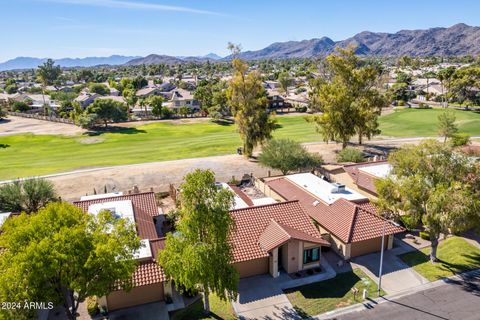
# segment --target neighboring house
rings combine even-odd
[[[270,110],[282,109],[286,107],[285,100],[283,96],[276,90],[271,89],[267,89],[268,107],[269,111]]]
[[[96,214],[103,210],[109,210],[117,216],[128,220],[135,224],[138,235],[141,239],[142,247],[136,254],[138,265],[136,270],[132,277],[133,287],[129,292],[122,290],[121,286],[117,286],[112,292],[105,297],[100,298],[100,305],[107,307],[109,311],[157,301],[162,301],[167,293],[171,292],[172,289],[169,283],[165,281],[165,276],[163,270],[157,263],[157,255],[160,250],[164,249],[165,243],[164,238],[160,237],[156,227],[157,219],[160,215],[153,192],[148,192],[129,195],[124,195],[120,193],[116,193],[82,197],[81,200],[73,203],[87,213]]]
[[[278,276],[281,268],[288,273],[293,273],[303,270],[320,266],[321,252],[321,247],[330,247],[329,243],[321,237],[320,232],[316,229],[311,220],[298,201],[291,201],[279,203],[248,207],[230,211],[235,223],[235,227],[231,239],[233,250],[233,265],[238,272],[241,278],[270,273],[274,277]]]
[[[4,222],[13,214],[10,212],[0,212],[0,227],[3,226]]]
[[[120,96],[120,91],[115,88],[109,88],[110,92],[110,96]]]
[[[81,92],[79,96],[73,100],[77,102],[78,102],[83,109],[87,108],[89,105],[93,103],[96,98],[100,97],[100,95],[96,93]]]
[[[33,109],[43,109],[44,105],[45,104],[52,108],[53,109],[60,107],[60,103],[55,100],[52,100],[49,95],[35,94],[28,94],[23,93],[19,94],[16,94],[10,97],[15,101],[28,103],[27,104]]]
[[[124,98],[121,96],[110,95],[106,96],[97,96],[95,100],[99,99],[102,100],[108,99],[123,103],[126,103]]]
[[[309,101],[307,92],[302,92],[304,93],[295,94],[291,94],[284,98],[285,102],[285,103],[290,105],[294,107],[304,107],[308,108],[309,106]]]
[[[393,168],[387,161],[376,161],[374,162],[370,162],[347,165],[343,167],[344,171],[350,176],[354,183],[360,190],[364,191],[373,196],[378,196],[375,185],[375,180],[381,178],[386,178]]]
[[[265,81],[264,80],[263,86],[264,84],[264,88],[268,90],[269,89],[276,90],[274,89],[279,89],[281,86],[280,82],[276,81],[272,81],[269,80]]]
[[[172,91],[170,99],[169,98],[170,106],[168,107],[177,113],[180,108],[185,107],[189,108],[192,112],[197,112],[201,109],[200,108],[199,102],[195,99],[191,92],[188,91],[180,88],[178,88]]]
[[[343,185],[330,183],[310,173],[303,173],[270,179],[264,179],[263,186],[258,186],[266,195],[281,201],[298,201],[318,226],[320,232],[324,238],[329,239],[333,250],[346,259],[378,251],[381,249],[382,233],[385,226],[385,249],[392,249],[394,234],[403,232],[404,229],[388,222],[377,214],[377,208],[370,203],[368,198]]]
[[[156,87],[146,87],[141,89],[136,92],[136,96],[141,98],[145,98],[151,96],[158,96],[162,95],[163,97],[162,91],[160,88]]]

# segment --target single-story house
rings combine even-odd
[[[357,164],[345,165],[343,168],[346,173],[350,176],[356,186],[361,190],[366,192],[371,195],[376,197],[378,195],[376,189],[375,184],[375,180],[387,177],[392,170],[392,166],[386,161],[373,161],[375,162],[355,163]]]
[[[120,217],[131,221],[135,224],[138,235],[141,239],[142,247],[136,254],[138,265],[136,270],[132,277],[133,288],[129,292],[122,290],[121,283],[108,295],[100,298],[100,305],[107,307],[109,311],[147,303],[164,300],[165,294],[172,290],[169,282],[165,278],[164,272],[157,262],[157,253],[165,247],[165,239],[158,236],[155,222],[160,213],[156,203],[155,196],[153,192],[142,193],[127,195],[120,193],[115,193],[82,197],[80,201],[73,202],[74,204],[86,212],[93,214],[97,214],[102,210],[109,210]]]
[[[101,96],[100,95],[96,93],[81,92],[79,96],[74,99],[74,101],[78,102],[83,109],[87,108],[89,105],[93,103],[95,99],[96,99]]]
[[[299,201],[289,201],[278,203],[247,207],[230,211],[235,224],[234,233],[230,236],[233,248],[233,265],[242,278],[268,273],[274,277],[278,276],[281,269],[288,273],[294,273],[302,270],[319,266],[321,257],[321,247],[330,247],[329,242],[323,239],[319,231],[315,227],[307,213],[303,209]]]
[[[263,190],[266,195],[281,201],[298,201],[318,228],[323,238],[329,239],[332,249],[345,259],[379,251],[381,247],[383,230],[385,226],[385,249],[392,249],[394,234],[403,232],[404,229],[386,220],[378,214],[376,207],[370,202],[368,198],[355,191],[340,184],[332,184],[310,173],[301,173],[265,181]]]

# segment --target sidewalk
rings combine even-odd
[[[346,315],[351,313],[374,308],[377,305],[384,303],[427,290],[439,287],[449,283],[453,283],[461,281],[466,277],[480,276],[480,269],[470,271],[466,272],[421,285],[415,288],[406,290],[398,293],[376,298],[368,299],[364,302],[331,311],[312,317],[312,319],[319,320],[330,320],[335,319],[343,315]]]

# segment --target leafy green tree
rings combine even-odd
[[[320,166],[323,162],[323,160],[320,156],[309,153],[300,143],[289,139],[274,139],[269,141],[263,146],[262,151],[258,158],[259,161],[262,166],[268,167],[279,170],[285,175],[292,171],[305,170],[311,170]]]
[[[30,106],[26,103],[21,101],[17,101],[13,102],[11,109],[16,112],[25,112],[29,110],[30,110]]]
[[[14,182],[7,184],[0,185],[0,210],[12,212],[22,212],[31,213],[36,211],[45,206],[47,203],[58,200],[58,198],[53,185],[50,181],[40,178],[34,178],[26,180],[15,180]]]
[[[46,105],[45,96],[45,87],[54,83],[62,73],[60,66],[54,66],[55,62],[51,59],[48,59],[46,62],[38,67],[37,74],[38,79],[42,85],[42,90],[43,104]],[[47,110],[45,110],[44,113],[47,114]]]
[[[234,222],[229,212],[234,203],[233,195],[230,191],[218,187],[215,183],[215,177],[212,171],[198,169],[184,176],[185,182],[181,185],[179,217],[175,233],[167,234],[165,250],[159,252],[159,262],[168,277],[172,278],[177,286],[183,286],[187,290],[199,290],[203,292],[204,298],[204,307],[206,312],[210,313],[209,300],[209,293],[214,293],[222,299],[236,298],[238,274],[232,265],[233,259],[229,236],[234,226]]]
[[[480,105],[480,96],[477,90],[480,86],[480,67],[476,66],[471,66],[469,67],[461,68],[455,71],[455,73],[451,76],[451,80],[449,82],[449,96],[453,99],[459,103],[463,103],[467,106],[476,105]]]
[[[133,87],[137,90],[138,90],[148,85],[148,81],[142,76],[136,76],[132,81]]]
[[[110,89],[104,84],[100,83],[90,83],[88,87],[90,92],[92,93],[96,93],[102,95],[107,95],[110,93]]]
[[[127,104],[127,118],[130,114],[130,109],[134,107],[138,100],[138,96],[136,96],[136,93],[134,89],[124,89],[122,93],[123,97]]]
[[[5,112],[6,106],[6,102],[0,102],[0,120],[6,117],[6,110]]]
[[[363,152],[356,148],[346,147],[346,148],[340,151],[337,156],[337,161],[340,162],[353,162],[357,163],[362,162],[364,161],[364,157]]]
[[[110,99],[96,99],[92,104],[88,106],[86,110],[86,114],[95,114],[97,118],[95,119],[104,123],[106,128],[108,121],[117,122],[125,121],[128,119],[128,115],[127,106],[123,103]]]
[[[453,151],[449,146],[434,140],[427,140],[418,145],[407,145],[390,155],[389,162],[393,167],[391,175],[384,179],[376,180],[376,188],[379,196],[378,205],[383,211],[398,214],[403,213],[410,214],[414,221],[422,221],[429,233],[432,250],[430,256],[432,262],[438,261],[436,254],[440,234],[457,233],[476,226],[472,224],[479,221],[479,194],[478,167],[466,157]]]
[[[107,295],[115,284],[121,283],[126,290],[131,286],[131,277],[136,267],[133,253],[141,247],[134,226],[125,220],[116,218],[112,213],[106,210],[101,212],[95,217],[70,204],[63,202],[49,203],[46,207],[31,215],[23,214],[13,219],[7,219],[2,227],[0,238],[0,245],[3,249],[0,258],[0,297],[2,301],[44,301],[62,305],[68,319],[76,319],[79,302],[92,295],[101,296]],[[16,318],[13,310],[13,318]]]
[[[75,117],[75,124],[85,129],[93,129],[96,125],[98,122],[98,115],[93,113],[82,113],[76,116]]]
[[[454,133],[450,138],[450,144],[454,147],[464,146],[470,144],[471,142],[471,136],[465,133]]]
[[[278,77],[278,80],[280,84],[280,87],[282,91],[286,95],[288,95],[288,87],[293,84],[293,80],[288,72],[284,71],[285,72],[280,73]]]
[[[18,90],[18,89],[17,85],[9,85],[4,88],[6,89],[4,89],[7,94],[13,94],[17,92]]]
[[[339,48],[335,54],[329,55],[326,59],[325,69],[327,76],[323,78],[318,78],[312,81],[311,104],[312,109],[322,113],[307,117],[307,121],[315,123],[317,127],[317,131],[322,134],[323,138],[327,142],[331,140],[341,142],[344,149],[351,137],[357,133],[360,145],[364,136],[370,138],[380,132],[378,121],[382,108],[388,104],[388,100],[375,87],[380,76],[378,68],[369,64],[363,64],[355,54],[354,47],[349,47],[345,49]]]
[[[276,128],[276,121],[270,117],[267,108],[267,99],[259,73],[255,71],[249,73],[247,64],[243,61],[239,59],[234,59],[232,63],[234,70],[234,77],[230,80],[227,92],[228,102],[231,107],[232,113],[243,143],[243,152],[248,158],[252,155],[254,147],[271,138],[271,134]]]
[[[447,139],[451,137],[458,132],[458,128],[456,124],[455,123],[456,119],[455,114],[450,109],[449,111],[445,111],[438,115],[438,132],[439,136],[443,136],[444,138],[444,143],[446,143]]]
[[[162,117],[163,115],[163,105],[164,101],[163,97],[159,96],[151,96],[147,98],[147,104],[151,107],[152,111],[152,114],[157,117]]]

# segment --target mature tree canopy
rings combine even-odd
[[[276,127],[276,123],[274,119],[270,118],[267,109],[267,97],[259,74],[255,71],[248,73],[248,65],[243,61],[235,58],[232,63],[234,68],[234,77],[230,80],[227,92],[228,100],[232,110],[236,124],[240,133],[240,136],[243,141],[243,148],[245,156],[251,156],[255,146],[271,138],[271,134]]]
[[[455,114],[450,109],[449,111],[445,111],[438,116],[438,135],[444,137],[444,143],[455,134],[458,132],[458,128],[456,124],[455,123],[456,119]]]
[[[303,170],[311,170],[321,165],[323,161],[321,157],[317,155],[309,153],[300,143],[289,139],[272,139],[263,146],[262,151],[258,158],[261,165],[280,170],[285,175],[292,171]]]
[[[136,234],[135,227],[125,220],[116,218],[110,211],[103,211],[95,217],[68,203],[56,202],[48,205],[35,214],[29,215],[23,214],[17,217],[9,219],[4,223],[0,237],[0,245],[3,249],[0,258],[0,297],[2,301],[41,301],[64,305],[68,319],[75,319],[79,302],[91,295],[103,296],[109,293],[115,283],[124,283],[123,287],[127,289],[131,286],[130,279],[136,267],[136,262],[133,258],[134,252],[140,248],[140,242]]]
[[[479,194],[478,167],[466,157],[458,153],[453,152],[450,147],[435,140],[428,140],[416,146],[408,144],[390,155],[389,162],[393,167],[391,175],[385,179],[377,180],[376,186],[379,197],[378,205],[385,211],[397,214],[402,212],[410,214],[415,221],[422,221],[428,230],[432,246],[431,257],[432,262],[438,261],[436,255],[439,237],[441,233],[447,234],[451,232],[455,233],[467,230],[479,222]]]
[[[47,180],[39,178],[33,178],[26,180],[17,180],[8,184],[4,184],[0,186],[0,211],[21,212],[31,213],[38,210],[49,202],[58,200],[58,197],[51,182]]]
[[[125,104],[111,99],[96,99],[92,104],[87,107],[86,112],[88,114],[95,114],[98,121],[102,121],[107,128],[107,121],[117,122],[126,121],[128,118],[128,113],[127,108]]]
[[[159,261],[167,276],[171,277],[177,285],[185,286],[186,290],[198,289],[204,293],[205,310],[209,313],[209,303],[208,296],[211,291],[223,299],[236,297],[238,274],[232,265],[232,248],[228,238],[235,224],[228,210],[234,205],[233,193],[216,185],[214,173],[209,170],[203,171],[198,169],[185,176],[185,181],[180,188],[180,216],[175,233],[167,235],[165,250],[159,252]]]
[[[317,131],[322,134],[325,141],[341,141],[344,149],[351,137],[357,134],[361,145],[363,137],[370,138],[379,132],[377,120],[383,107],[387,105],[387,99],[375,88],[380,75],[377,67],[369,64],[362,64],[358,57],[354,53],[354,47],[343,49],[339,48],[336,53],[330,55],[326,58],[325,77],[311,80],[312,91],[310,95],[312,109],[322,113],[307,118],[307,121],[314,122],[317,126]]]
[[[153,116],[160,117],[164,116],[163,111],[163,104],[164,100],[163,97],[154,95],[152,96],[151,96],[146,99],[146,102],[151,108]]]
[[[92,93],[96,93],[102,95],[107,95],[110,93],[110,89],[104,84],[100,83],[90,83],[88,87],[90,92]]]
[[[61,74],[61,70],[60,66],[54,66],[55,62],[52,59],[48,59],[45,63],[39,66],[37,72],[38,79],[42,84],[44,86],[52,85],[58,78]]]
[[[286,95],[288,95],[288,87],[293,84],[293,80],[290,75],[290,74],[286,71],[279,73],[278,80],[280,84],[280,87],[282,91]]]

